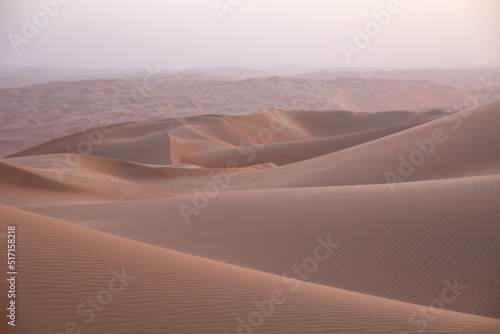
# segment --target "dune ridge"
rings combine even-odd
[[[3,224],[14,220],[19,221],[18,227],[23,233],[24,241],[18,245],[25,263],[18,267],[26,273],[19,298],[19,311],[30,315],[30,322],[22,322],[18,329],[27,332],[37,331],[48,332],[56,331],[73,322],[77,328],[87,331],[111,333],[136,333],[138,329],[137,319],[142,319],[139,330],[146,332],[171,331],[181,333],[195,330],[191,324],[202,324],[207,333],[231,333],[237,331],[239,317],[243,318],[255,311],[254,301],[266,300],[272,291],[282,291],[280,303],[276,304],[271,315],[263,321],[258,330],[268,333],[280,333],[284,330],[293,333],[302,333],[306,330],[327,333],[339,330],[346,333],[378,333],[382,329],[397,332],[406,329],[407,315],[417,310],[415,305],[403,303],[307,283],[303,283],[293,291],[277,276],[207,260],[131,241],[18,210],[1,206]],[[495,333],[499,325],[499,320],[446,311],[428,326],[432,331],[452,330],[456,333]],[[107,289],[116,272],[124,281],[120,291],[91,318],[89,313],[77,312],[78,305],[83,304],[79,311],[89,310],[84,301]],[[57,304],[44,307],[48,298],[58,300]]]
[[[452,109],[471,94],[469,90],[422,80],[405,80],[339,77],[327,79],[280,77],[269,77],[245,79],[199,73],[157,73],[148,77],[153,84],[144,87],[144,78],[137,74],[118,78],[102,74],[100,79],[59,81],[47,82],[16,88],[0,89],[1,129],[2,144],[0,156],[7,156],[48,141],[93,128],[118,123],[186,117],[194,115],[221,114],[237,115],[254,113],[266,108],[289,110],[347,110],[366,112],[393,110]],[[2,79],[0,72],[0,87]]]

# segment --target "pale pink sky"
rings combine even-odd
[[[23,17],[30,21],[42,10],[39,0],[2,0],[0,6],[0,67],[24,65],[53,65],[110,68],[159,64],[165,69],[175,69],[206,66],[234,66],[262,68],[284,65],[303,65],[318,68],[360,67],[409,68],[483,66],[500,63],[500,0],[401,0],[400,14],[391,15],[391,22],[376,36],[347,62],[339,46],[342,42],[352,44],[356,27],[362,29],[373,19],[371,12],[387,9],[390,0],[215,0],[236,5],[224,14],[223,22],[214,8],[214,0],[65,0],[70,3],[59,5],[59,10],[30,38],[22,37]],[[26,39],[16,47],[18,52],[14,52],[11,40],[14,35]],[[64,0],[40,0],[44,3]],[[43,21],[43,14],[37,18]]]

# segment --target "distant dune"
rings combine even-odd
[[[434,83],[430,81],[340,77],[323,79],[280,77],[271,77],[240,79],[208,75],[203,73],[146,74],[142,77],[138,76],[115,79],[70,80],[45,83],[18,88],[0,89],[0,99],[1,141],[0,156],[6,156],[45,142],[106,124],[145,120],[156,120],[205,114],[246,114],[259,112],[266,108],[286,110],[313,110],[320,111],[343,110],[366,112],[397,110],[452,109],[463,102],[471,93],[460,88]],[[11,77],[8,82],[16,81]],[[101,74],[105,77],[113,74]]]

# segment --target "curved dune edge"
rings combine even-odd
[[[500,133],[497,126],[500,122],[500,102],[495,102],[470,111],[466,111],[442,117],[415,127],[336,152],[286,165],[276,169],[236,178],[231,185],[236,188],[262,188],[264,184],[267,188],[288,187],[333,186],[371,184],[383,184],[402,181],[407,182],[481,175],[496,174],[500,173],[500,152],[494,144],[500,142]],[[418,165],[410,163],[410,156],[419,150]],[[425,154],[423,147],[424,143],[429,147]],[[402,174],[399,167],[405,163]]]
[[[500,213],[495,209],[500,195],[500,175],[399,184],[394,193],[385,185],[275,189],[222,192],[197,215],[185,216],[180,208],[188,206],[194,209],[197,195],[120,202],[59,204],[25,208],[31,211],[134,240],[202,257],[274,274],[281,275],[293,265],[301,265],[318,245],[317,237],[340,244],[335,256],[321,263],[315,271],[300,278],[318,284],[421,305],[426,305],[437,297],[444,286],[444,281],[456,279],[468,289],[446,309],[496,318],[500,318],[500,307],[497,302],[500,252],[497,223],[500,219]]]
[[[344,111],[299,111],[287,112],[270,109],[255,114],[234,116],[226,115],[213,115],[195,116],[157,121],[138,121],[97,128],[57,139],[14,154],[8,157],[17,157],[59,153],[78,153],[148,164],[164,165],[190,163],[204,167],[225,168],[228,158],[238,160],[241,167],[264,162],[280,164],[289,162],[279,158],[287,154],[283,151],[273,158],[273,153],[258,158],[262,161],[244,161],[249,155],[238,147],[258,145],[259,152],[266,152],[266,145],[314,140],[305,149],[320,145],[320,149],[314,156],[328,153],[409,128],[443,116],[443,111],[433,110],[416,113],[401,111],[374,113],[364,113]],[[291,154],[299,153],[296,161],[311,157],[308,153],[292,148]],[[209,159],[204,158],[204,154],[212,155]],[[314,143],[316,139],[326,139],[322,141]],[[213,154],[217,150],[225,152]],[[335,147],[329,148],[333,142]],[[269,159],[262,162],[263,157]]]
[[[2,206],[1,223],[3,227],[15,220],[19,237],[18,254],[23,260],[17,267],[22,274],[19,281],[18,312],[30,318],[20,318],[17,329],[22,332],[54,332],[69,324],[90,332],[113,333],[146,333],[159,331],[181,333],[198,333],[201,325],[206,333],[237,332],[238,317],[246,318],[257,309],[252,302],[266,300],[274,290],[281,290],[285,299],[279,299],[271,315],[263,320],[258,328],[261,333],[303,333],[309,331],[329,333],[340,330],[345,333],[378,333],[382,331],[397,332],[417,329],[408,323],[410,315],[418,310],[415,305],[408,304],[302,282],[294,292],[284,285],[280,277],[195,257],[105,234],[18,210]],[[450,331],[457,333],[496,333],[500,327],[500,321],[492,319],[443,310],[428,326],[431,332]],[[88,324],[84,320],[90,318],[85,302],[88,297],[103,301],[111,293],[111,299]],[[75,310],[82,302],[81,315]],[[116,279],[110,284],[114,277],[122,277],[120,285]],[[110,293],[111,287],[115,291],[121,287],[121,291]],[[47,300],[58,301],[47,305]]]
[[[299,110],[347,110],[371,112],[387,110],[421,110],[425,108],[451,108],[470,94],[460,88],[420,80],[417,75],[414,80],[405,80],[333,77],[325,80],[313,74],[311,78],[272,77],[237,80],[233,78],[223,78],[218,75],[189,73],[173,74],[160,75],[163,83],[148,93],[147,103],[131,106],[130,92],[142,85],[143,77],[131,77],[109,80],[104,79],[48,82],[12,89],[0,89],[0,98],[6,116],[2,120],[2,137],[4,141],[0,156],[8,155],[48,141],[102,125],[107,120],[117,123],[162,119],[181,116],[222,113],[229,114],[249,114],[270,107]],[[163,155],[155,159],[166,161],[167,157]],[[28,128],[30,136],[24,135]],[[160,135],[157,139],[166,140]],[[0,87],[6,82],[0,82]]]
[[[143,164],[109,158],[90,156],[81,156],[74,154],[47,154],[45,155],[4,159],[0,160],[0,171],[3,176],[0,180],[1,189],[0,195],[5,194],[3,204],[12,205],[22,202],[27,203],[32,202],[55,203],[118,201],[159,198],[187,194],[198,184],[212,179],[211,174],[226,173],[226,169],[218,168],[200,168],[194,165],[153,165]],[[246,167],[236,168],[230,173],[232,177],[237,174],[254,172],[277,167],[271,163],[263,163]],[[40,198],[42,192],[44,196]]]

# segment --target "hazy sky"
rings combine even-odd
[[[37,65],[78,66],[101,68],[158,65],[163,69],[176,69],[207,66],[234,66],[263,68],[286,65],[303,65],[318,68],[368,67],[411,68],[478,66],[500,63],[500,0],[400,0],[399,7],[396,0],[67,0],[0,0],[0,66]],[[385,24],[376,23],[371,11],[388,13],[387,8],[393,9],[390,19],[382,14]],[[358,45],[354,41],[357,26],[362,32],[369,27],[372,37],[358,37]],[[214,7],[214,3],[219,4],[219,13]],[[341,42],[348,56],[341,51]]]

